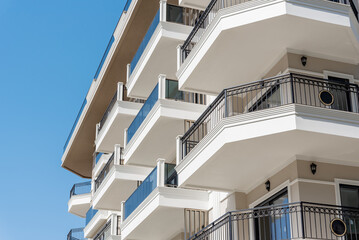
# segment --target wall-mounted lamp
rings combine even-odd
[[[266,183],[265,181],[265,187],[267,191],[270,191],[270,182],[269,179]]]
[[[310,166],[311,171],[314,176],[317,170],[317,165],[314,163],[313,162]]]
[[[301,62],[303,66],[306,66],[307,62],[307,57],[303,56],[301,58]]]

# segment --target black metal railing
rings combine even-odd
[[[258,240],[285,239],[302,239],[306,238],[313,239],[359,239],[359,208],[353,208],[305,202],[299,202],[297,203],[284,204],[275,206],[261,207],[238,211],[229,212],[189,238],[188,240],[216,239],[217,240],[239,240],[254,239]],[[338,236],[344,230],[337,227],[342,224],[346,226],[346,231],[342,236]]]
[[[111,170],[115,163],[115,157],[114,155],[116,154],[113,153],[106,164],[103,168],[98,176],[95,181],[95,193],[100,186],[108,174]],[[122,165],[123,165],[122,152],[122,147],[120,151],[119,164]]]
[[[85,239],[84,236],[83,228],[74,228],[76,229],[71,229],[68,234],[67,236],[67,240],[83,240]]]
[[[222,119],[233,116],[294,103],[316,107],[327,108],[344,111],[358,112],[358,102],[359,90],[357,85],[346,82],[332,81],[324,79],[296,74],[287,74],[230,88],[223,90],[207,109],[189,129],[181,139],[182,143],[182,157],[187,155]]]
[[[107,222],[104,226],[95,236],[93,240],[106,240],[111,234],[111,220]]]
[[[200,17],[189,35],[185,41],[181,48],[182,56],[181,55],[182,62],[185,60],[195,45],[200,39],[204,33],[207,28],[215,17],[220,9],[226,8],[246,2],[247,1],[241,0],[212,0],[209,4],[206,9]],[[327,0],[330,1],[350,5],[357,19],[358,19],[358,11],[355,4],[354,4],[353,0]]]
[[[86,182],[74,184],[70,191],[70,198],[75,195],[77,195],[89,193],[91,192],[91,181],[87,181],[89,182]]]
[[[99,123],[98,132],[100,132],[104,125],[114,106],[118,99],[118,93],[117,90],[113,97],[103,116],[100,122]]]

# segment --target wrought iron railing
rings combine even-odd
[[[84,236],[83,228],[74,228],[76,229],[71,229],[68,234],[67,236],[67,240],[83,240],[85,239]]]
[[[211,0],[211,1],[204,12],[199,19],[191,32],[185,41],[181,48],[182,56],[181,55],[182,62],[185,60],[195,45],[201,38],[205,31],[213,20],[220,9],[226,8],[246,2],[247,1],[241,0]],[[357,19],[358,19],[358,11],[353,1],[354,0],[328,0],[331,1],[350,5]]]
[[[115,164],[115,154],[113,153],[110,157],[108,161],[101,171],[97,178],[96,177],[95,184],[95,192],[96,192],[108,174],[111,170],[112,168]],[[121,165],[123,164],[122,153],[122,147],[120,151],[119,164]]]
[[[294,103],[316,107],[327,108],[344,111],[349,111],[358,113],[358,105],[359,89],[357,85],[346,82],[331,81],[324,79],[296,74],[287,74],[230,88],[223,90],[202,115],[194,123],[184,135],[181,139],[182,143],[182,157],[187,155],[222,119],[233,116]]]
[[[111,220],[107,222],[101,230],[97,233],[93,239],[94,240],[106,240],[111,234],[111,224],[112,224]]]
[[[96,214],[98,211],[97,209],[93,209],[93,207],[92,207],[87,211],[86,216],[86,225],[89,223]]]
[[[261,207],[245,210],[229,212],[189,238],[187,240],[196,240],[209,239],[224,240],[269,239],[303,239],[307,238],[312,239],[359,239],[359,208],[350,208],[339,206],[321,204],[305,202],[294,203],[265,207]],[[343,226],[346,226],[346,231],[344,232]]]
[[[89,182],[86,182],[74,184],[70,191],[70,198],[75,195],[79,195],[89,193],[91,192],[91,181],[87,181]]]
[[[156,166],[152,171],[138,187],[131,195],[126,201],[124,207],[124,216],[125,220],[143,201],[153,192],[154,188],[155,190],[158,186],[157,178],[158,174],[158,171],[160,171]],[[165,163],[164,170],[165,170],[164,175],[164,182],[166,186],[176,187],[177,185],[177,176],[176,174],[176,178],[173,177],[175,172],[174,167],[175,169],[175,164],[169,164]]]
[[[118,93],[116,90],[116,92],[111,100],[111,101],[106,110],[100,122],[99,123],[98,132],[100,132],[104,125],[112,110],[114,106],[118,99]]]
[[[71,138],[76,126],[83,111],[85,106],[86,106],[87,102],[87,99],[85,98],[82,104],[77,116],[73,125],[68,136],[63,148],[63,151],[65,151]]]

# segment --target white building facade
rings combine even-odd
[[[340,239],[359,239],[359,131],[359,0],[128,0],[97,70],[90,88],[65,144],[62,159],[62,167],[88,180],[74,185],[70,192],[68,211],[84,219],[84,228],[71,230],[66,239],[117,240],[205,240]]]

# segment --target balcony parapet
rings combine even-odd
[[[343,237],[350,239],[356,238],[359,234],[359,230],[356,225],[359,220],[359,208],[352,208],[340,206],[322,204],[306,202],[293,203],[263,207],[259,207],[251,209],[229,212],[189,238],[189,240],[215,239],[215,236],[225,236],[224,239],[296,239],[331,239]]]
[[[222,119],[234,116],[290,104],[298,104],[322,108],[327,108],[335,110],[359,113],[359,101],[358,103],[359,90],[358,85],[344,82],[331,81],[324,79],[308,76],[296,74],[288,74],[262,80],[255,82],[234,87],[223,90],[207,109],[181,138],[178,146],[180,149],[177,157],[184,158]]]
[[[75,228],[70,230],[67,236],[67,240],[83,240],[85,239],[84,236],[83,228]]]
[[[91,181],[87,181],[89,182],[86,182],[74,184],[70,191],[70,199],[72,196],[84,194],[91,193]]]

